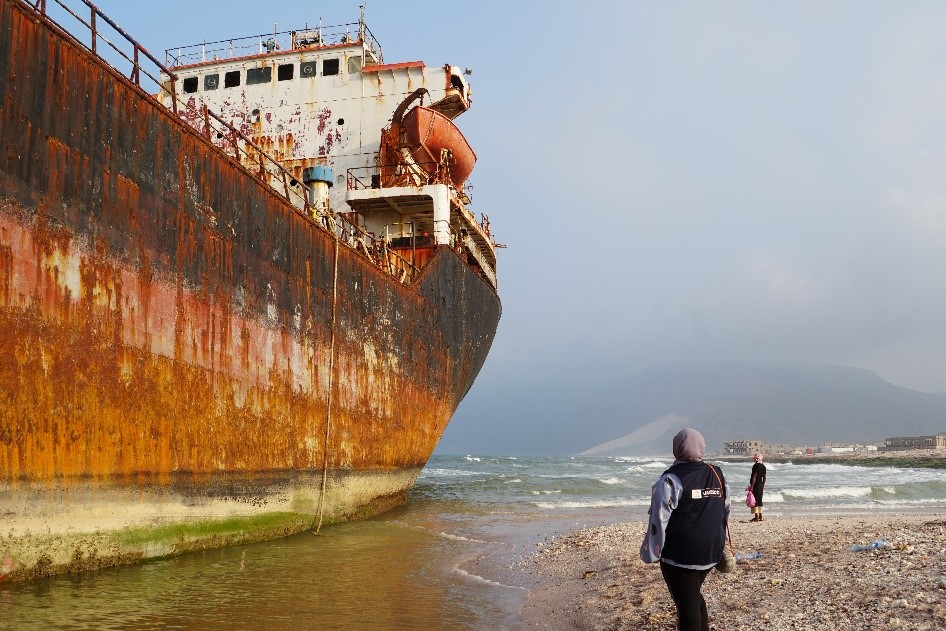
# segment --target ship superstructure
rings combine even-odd
[[[346,239],[405,280],[413,276],[437,245],[449,245],[468,257],[470,264],[496,287],[496,246],[485,215],[478,221],[469,207],[471,202],[465,183],[476,160],[474,152],[452,120],[469,110],[473,99],[466,73],[455,65],[428,66],[422,61],[384,64],[379,42],[365,24],[363,11],[358,23],[310,28],[167,49],[166,58],[175,76],[162,75],[164,102],[170,107],[175,96],[180,102],[178,114],[200,131],[207,127],[208,109],[240,133],[236,140],[224,131],[208,134],[219,147],[235,152],[247,168],[260,171],[276,190],[287,191],[294,204],[318,217],[343,215],[351,224]],[[287,176],[260,158],[262,151],[284,168]]]

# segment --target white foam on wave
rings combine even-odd
[[[470,476],[483,475],[483,471],[474,471],[451,469],[438,468],[434,469],[425,468],[420,477],[422,478],[437,477],[462,476]]]
[[[638,474],[645,474],[649,476],[653,476],[655,471],[662,471],[668,468],[668,466],[661,462],[653,462],[645,464],[640,464],[628,467],[624,469],[626,472]]]
[[[474,457],[470,455],[466,455],[465,458],[467,461],[476,462],[480,462],[483,460],[479,457]]]
[[[503,482],[507,484],[512,483],[520,483],[523,481],[522,480],[518,478],[513,478],[515,479],[506,480]]]
[[[604,484],[611,485],[622,484],[626,482],[625,480],[615,477],[611,477],[604,479],[599,479],[599,483],[600,482]]]
[[[549,502],[536,502],[532,503],[538,508],[551,510],[560,509],[583,509],[612,507],[633,506],[649,506],[649,500],[635,500],[631,499],[617,500],[597,499],[599,500],[573,501]]]
[[[559,494],[563,491],[557,489],[555,490],[535,490],[531,491],[531,495],[542,495]]]
[[[616,463],[635,463],[633,464],[649,463],[654,461],[654,457],[626,456],[618,456],[612,458],[612,461]]]
[[[441,531],[437,534],[442,538],[450,540],[466,542],[483,544],[488,543],[481,540],[473,539],[465,537],[444,532]]]
[[[659,461],[655,461],[640,465],[641,467],[651,469],[664,469],[670,467],[666,463]]]
[[[892,506],[905,506],[922,505],[927,506],[931,505],[940,506],[946,506],[946,498],[924,498],[922,499],[882,499],[876,500],[877,504],[887,507]]]
[[[845,487],[811,488],[787,489],[782,489],[781,494],[785,497],[803,499],[813,499],[839,497],[865,497],[870,495],[872,491],[872,487],[860,487],[849,486]],[[765,494],[763,502],[769,500],[769,495]]]
[[[495,587],[506,589],[511,589],[528,591],[527,588],[505,584],[485,578],[476,574],[471,573],[459,567],[459,564],[453,567],[453,571],[460,575],[464,578],[475,582]]]

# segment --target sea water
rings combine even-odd
[[[0,584],[0,629],[316,629],[365,630],[452,629],[477,631],[520,627],[518,612],[529,592],[521,585],[481,577],[475,569],[485,563],[500,567],[533,550],[540,539],[586,526],[645,519],[652,484],[671,463],[670,458],[513,457],[435,456],[431,459],[411,493],[407,505],[370,521],[324,527],[319,535],[307,533],[275,541],[197,553],[132,566],[20,584]],[[769,465],[764,499],[767,516],[880,512],[946,512],[946,470],[789,463]],[[750,515],[741,501],[752,463],[721,463],[733,494],[735,518]]]

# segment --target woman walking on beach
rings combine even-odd
[[[754,463],[751,474],[750,484],[747,490],[751,490],[755,498],[755,506],[751,509],[754,516],[751,521],[762,521],[763,501],[763,494],[766,478],[766,466],[762,463],[763,457],[759,452],[754,455]]]
[[[673,438],[674,465],[664,472],[653,487],[648,528],[639,554],[645,563],[660,562],[661,571],[677,610],[679,631],[709,631],[709,622],[705,600],[701,593],[701,587],[709,571],[722,560],[724,546],[727,539],[727,524],[730,511],[730,494],[721,470],[702,461],[705,450],[705,440],[697,430],[687,428]]]

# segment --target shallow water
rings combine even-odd
[[[0,586],[0,627],[14,629],[318,629],[466,629],[513,628],[519,604],[515,590],[495,586],[458,571],[456,566],[480,544],[440,533],[439,515],[417,505],[379,520],[324,528],[320,537],[308,533],[276,541],[212,551],[74,577],[61,577],[29,584]]]
[[[408,505],[370,521],[326,527],[319,536],[308,533],[276,541],[204,552],[134,566],[22,584],[0,584],[0,629],[306,629],[385,630],[434,629],[483,630],[520,628],[519,610],[529,592],[519,587],[488,581],[472,574],[473,560],[485,558],[500,568],[544,536],[602,523],[644,519],[651,485],[670,462],[666,460],[606,458],[483,458],[434,456],[412,492]],[[939,470],[779,464],[770,467],[766,496],[767,514],[946,511],[946,471]],[[751,465],[744,463],[722,466],[735,495],[745,486]]]

